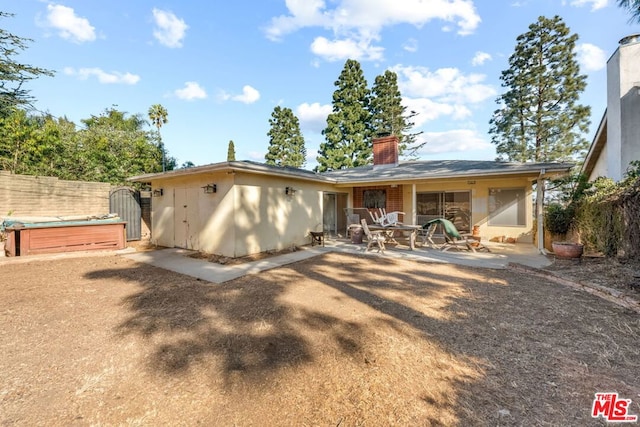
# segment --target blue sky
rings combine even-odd
[[[308,153],[307,168],[315,167],[315,160],[336,82],[347,58],[359,60],[370,87],[376,76],[388,69],[397,72],[405,106],[418,112],[415,129],[427,143],[420,153],[420,159],[494,159],[496,155],[488,133],[488,124],[502,90],[499,78],[515,48],[516,40],[538,17],[560,15],[573,33],[579,34],[578,53],[582,72],[588,76],[588,86],[580,101],[592,108],[591,129],[587,137],[590,141],[606,106],[606,62],[623,36],[640,32],[640,25],[629,23],[630,15],[611,0],[237,0],[230,2],[159,0],[62,1],[22,0],[5,3],[1,9],[17,16],[1,20],[3,29],[34,40],[16,60],[56,71],[55,78],[42,77],[28,85],[40,111],[67,117],[77,123],[110,107],[146,118],[149,107],[160,102],[168,111],[169,122],[160,130],[167,148],[180,164],[189,160],[197,165],[225,161],[229,139],[235,142],[237,160],[263,160],[268,147],[268,121],[275,106],[290,107],[299,118]]]

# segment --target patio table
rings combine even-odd
[[[368,226],[371,231],[383,231],[391,242],[398,243],[394,237],[395,232],[400,232],[404,236],[408,233],[409,246],[411,250],[415,250],[415,241],[418,231],[423,227],[419,225],[408,225],[400,224],[387,226],[383,226],[376,224],[372,224]]]

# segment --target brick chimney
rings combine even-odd
[[[374,168],[385,167],[393,167],[398,165],[398,145],[399,141],[397,136],[393,135],[387,135],[383,136],[380,136],[373,139],[373,158]]]

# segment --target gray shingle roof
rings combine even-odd
[[[162,173],[150,174],[135,176],[128,179],[130,181],[146,182],[158,179],[227,170],[245,171],[250,173],[285,176],[307,180],[341,184],[389,181],[404,181],[446,178],[476,178],[492,176],[526,174],[527,175],[538,175],[543,168],[546,174],[561,174],[566,173],[575,165],[567,163],[519,163],[488,161],[450,160],[432,160],[428,161],[417,161],[401,162],[396,166],[375,166],[371,165],[319,173],[297,168],[272,166],[252,161],[243,161],[223,162],[183,169],[178,169]]]
[[[429,161],[418,161],[400,162],[397,166],[383,167],[370,165],[361,167],[337,170],[323,173],[323,176],[332,178],[341,183],[369,182],[382,181],[449,178],[476,178],[494,175],[538,174],[543,168],[547,174],[567,173],[575,165],[568,163],[522,163],[487,161],[455,160],[431,160]]]

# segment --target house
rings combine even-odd
[[[635,160],[640,160],[640,33],[621,38],[618,48],[607,62],[607,107],[601,120],[581,171],[591,182],[599,177],[609,177],[616,181],[622,180],[631,162]]]
[[[277,167],[249,161],[224,162],[154,174],[131,177],[130,181],[150,183],[152,188],[152,242],[161,246],[186,248],[232,257],[308,244],[310,231],[323,231],[334,234],[344,234],[346,223],[345,208],[384,208],[388,211],[400,211],[405,213],[403,221],[408,224],[424,224],[429,218],[445,216],[453,218],[462,232],[478,225],[481,236],[488,239],[499,236],[513,237],[522,242],[533,242],[532,234],[534,213],[532,184],[538,180],[567,174],[573,165],[560,163],[517,163],[457,160],[400,162],[398,158],[398,141],[395,136],[373,139],[374,163],[369,166],[318,173],[295,168]]]

